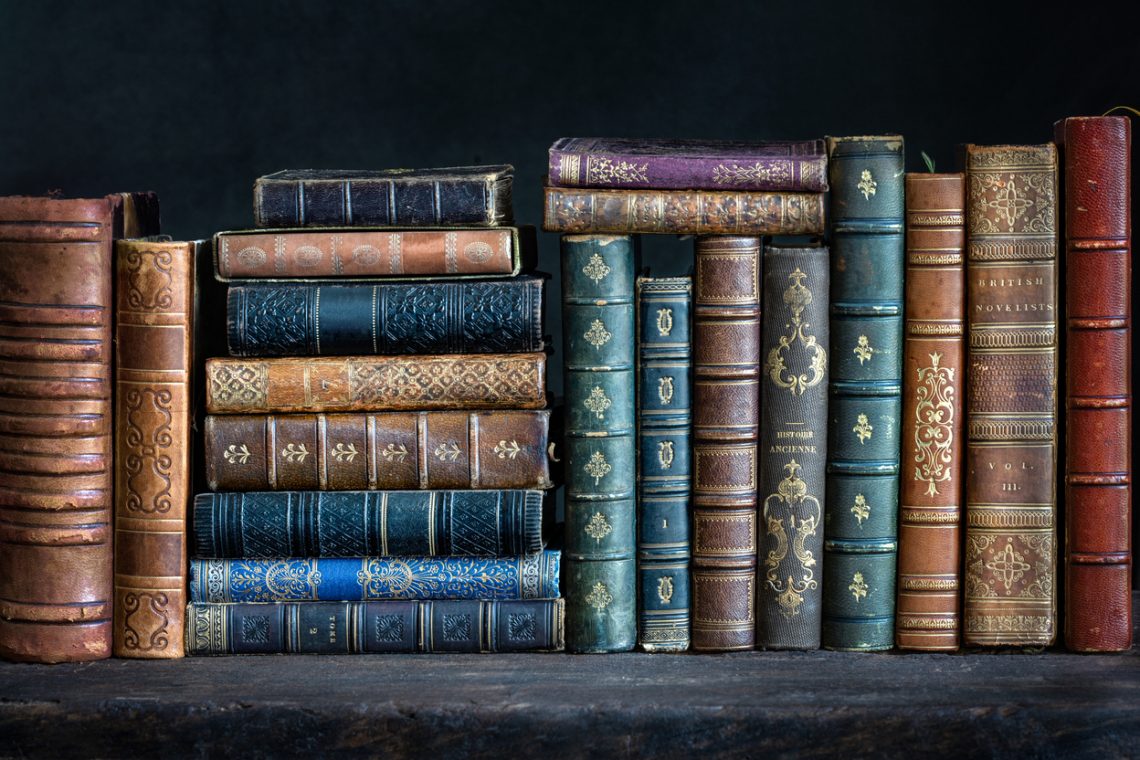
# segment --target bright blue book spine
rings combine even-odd
[[[893,648],[894,634],[901,411],[904,281],[904,140],[898,136],[830,138],[829,155],[831,197],[831,363],[825,531],[822,645],[830,649],[873,651]]]
[[[690,643],[689,575],[691,478],[691,329],[692,277],[642,278],[636,282],[639,346],[638,395],[638,514],[639,644],[645,651],[685,651]]]
[[[211,603],[305,601],[363,601],[389,599],[523,599],[554,598],[559,596],[559,551],[545,551],[540,553],[498,559],[411,557],[244,559],[193,559],[190,564],[190,601]]]

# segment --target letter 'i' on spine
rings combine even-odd
[[[910,173],[906,175],[907,249],[902,431],[896,645],[904,650],[955,651],[959,645],[961,618],[960,614],[963,394],[965,374],[965,281],[964,277],[965,211],[965,174]]]
[[[1044,647],[1052,643],[1056,634],[1056,515],[1057,229],[1057,156],[1054,144],[1031,146],[967,146],[967,255],[969,368],[967,397],[966,516],[964,575],[963,642],[967,645]]]
[[[565,536],[566,584],[566,647],[573,652],[614,652],[631,650],[636,644],[635,492],[634,317],[634,250],[631,236],[567,235],[561,241],[566,424],[566,532]]]
[[[831,356],[822,640],[824,648],[867,651],[891,649],[894,645],[901,398],[904,273],[904,148],[900,135],[828,138],[831,197]]]
[[[1128,289],[1131,283],[1130,121],[1127,117],[1071,117],[1056,124],[1056,137],[1063,154],[1066,258],[1065,292],[1067,325],[1066,398],[1066,513],[1065,644],[1070,650],[1083,652],[1124,651],[1132,646],[1131,463],[1130,306]]]
[[[690,640],[689,579],[689,511],[691,499],[691,327],[692,277],[644,278],[637,279],[637,307],[639,323],[638,444],[638,548],[640,597],[639,612],[639,645],[646,651],[685,651]]]
[[[760,343],[760,294],[761,240],[753,237],[707,237],[696,240],[694,295],[692,583],[692,649],[703,651],[750,649],[755,646],[755,605]]]
[[[829,259],[827,247],[768,247],[764,254],[764,313],[762,339],[761,410],[762,414],[759,525],[760,561],[757,596],[757,646],[767,649],[817,649],[820,645],[822,601],[822,568],[827,440],[829,314]]]

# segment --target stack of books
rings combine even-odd
[[[204,449],[209,492],[194,499],[187,653],[490,651],[559,650],[563,641],[563,604],[559,596],[559,553],[542,549],[543,490],[549,486],[542,277],[521,274],[520,230],[511,226],[511,166],[412,171],[350,172],[281,172],[258,179],[255,188],[256,229],[215,235],[216,274],[227,281],[228,357],[207,360]]]

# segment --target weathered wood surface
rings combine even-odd
[[[1043,654],[751,653],[720,655],[280,656],[145,662],[118,660],[55,667],[0,663],[0,757],[232,756],[246,758],[299,754],[501,757],[653,756],[657,758],[823,756],[1070,758],[1135,757],[1140,751],[1140,652],[1081,657],[1055,650]]]

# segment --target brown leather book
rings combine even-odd
[[[952,651],[958,649],[961,623],[960,610],[963,407],[963,384],[966,374],[965,317],[965,174],[909,173],[905,177],[906,217],[905,328],[897,607],[896,612],[896,645],[903,650]]]
[[[536,409],[546,406],[545,353],[503,354],[273,358],[269,359],[217,358],[206,361],[207,413],[266,413],[517,408]]]
[[[117,278],[116,289],[115,450],[114,653],[116,657],[159,659],[184,657],[184,622],[187,599],[187,505],[191,488],[190,457],[193,414],[190,386],[195,264],[201,243],[142,240],[119,240],[115,247]]]
[[[693,361],[692,649],[703,651],[750,649],[755,645],[756,520],[757,516],[760,338],[761,240],[750,237],[706,237],[697,239],[695,256]]]
[[[547,455],[549,410],[496,412],[422,412],[366,414],[212,415],[205,420],[205,463],[208,486],[214,491],[415,489],[466,489],[551,488]]]
[[[1056,124],[1056,138],[1063,151],[1066,259],[1065,289],[1067,326],[1065,526],[1066,530],[1065,643],[1070,650],[1083,652],[1122,651],[1132,648],[1131,445],[1130,286],[1131,282],[1130,121],[1127,117],[1071,117]]]
[[[1056,631],[1056,389],[1057,367],[1057,156],[1054,144],[1031,146],[968,146],[967,252],[969,367],[967,430],[966,534],[963,642],[968,645],[1041,647],[1053,642]]]
[[[98,199],[0,198],[0,658],[40,662],[86,661],[110,657],[112,649],[112,422],[111,417],[112,241],[115,237],[152,235],[158,231],[158,200],[153,194],[120,194]]]

